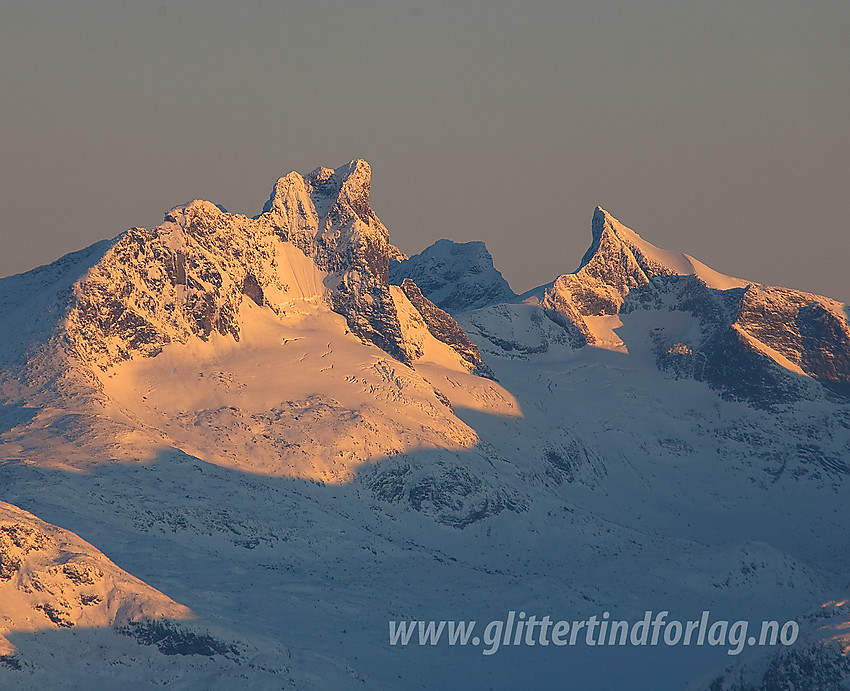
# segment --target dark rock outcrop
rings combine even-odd
[[[402,281],[401,288],[411,303],[421,315],[429,331],[435,338],[448,345],[473,367],[473,373],[492,378],[493,374],[489,367],[485,364],[479,351],[456,321],[446,312],[424,297],[417,285],[411,279],[407,278]]]

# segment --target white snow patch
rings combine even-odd
[[[602,316],[584,316],[583,319],[591,335],[595,338],[595,342],[591,344],[596,347],[619,352],[628,353],[628,349],[622,340],[615,332],[616,329],[623,326],[623,323],[618,315],[604,315]]]
[[[139,358],[118,364],[100,377],[110,402],[106,411],[114,420],[130,420],[159,434],[187,453],[213,463],[274,476],[302,477],[332,482],[349,481],[361,464],[417,448],[465,449],[476,444],[477,436],[440,400],[432,385],[414,370],[389,358],[375,346],[363,343],[350,333],[345,318],[316,303],[311,310],[291,311],[281,317],[245,297],[240,308],[240,341],[213,332],[207,342],[193,337],[185,344],[168,344],[156,358]],[[428,334],[422,334],[430,364],[460,377],[467,369],[455,352]]]

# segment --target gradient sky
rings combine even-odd
[[[0,275],[20,272],[135,225],[153,227],[169,207],[199,197],[251,216],[259,213],[275,180],[289,171],[338,166],[361,156],[373,165],[372,205],[403,252],[415,253],[437,239],[484,240],[513,289],[520,292],[574,269],[590,241],[590,218],[599,203],[653,244],[690,253],[720,271],[753,280],[805,289],[849,301],[850,216],[845,209],[850,177],[850,2],[782,0],[519,2],[513,0],[400,2],[396,0],[220,2],[4,1],[0,5],[0,204],[2,215]]]

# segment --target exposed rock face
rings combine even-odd
[[[404,279],[411,279],[417,284],[428,299],[445,311],[454,314],[514,300],[516,295],[498,270],[494,268],[492,257],[483,242],[456,243],[442,238],[420,253],[400,262],[394,261],[390,263],[390,280],[396,284],[401,284]]]
[[[297,297],[322,300],[345,317],[352,332],[409,365],[418,355],[415,347],[404,340],[389,286],[389,262],[406,259],[389,241],[388,232],[369,206],[371,168],[360,159],[335,170],[319,168],[304,176],[294,172],[278,180],[262,214],[254,219],[226,212],[210,202],[195,201],[167,212],[164,223],[151,231],[133,227],[114,240],[82,278],[74,284],[70,310],[65,323],[68,350],[101,370],[134,356],[155,357],[167,343],[184,343],[193,336],[207,341],[214,333],[240,340],[239,311],[243,296],[282,315],[288,300]],[[449,315],[437,311],[421,294],[416,308],[424,311],[438,338],[448,343],[479,371],[488,372],[475,349]],[[286,254],[295,246],[323,275],[322,284],[306,295],[303,287],[293,285]]]
[[[723,391],[726,396],[765,405],[821,395],[810,384],[813,379],[839,395],[850,393],[850,325],[842,305],[828,298],[788,289],[759,285],[719,274],[687,255],[657,249],[598,207],[592,223],[593,241],[576,272],[558,277],[552,284],[537,290],[539,304],[551,319],[565,326],[574,346],[598,343],[588,318],[621,315],[648,309],[687,312],[699,323],[698,333],[688,334],[687,340],[663,326],[652,333],[658,366],[678,377],[693,377]]]
[[[365,161],[357,160],[336,170],[317,168],[305,177],[293,172],[278,180],[259,220],[272,226],[281,239],[292,243],[334,277],[335,282],[330,297],[334,310],[346,317],[353,332],[404,362],[410,362],[413,352],[404,342],[389,288],[389,257],[399,257],[399,251],[389,243],[389,232],[370,208],[371,169]]]
[[[544,290],[540,305],[556,320],[569,322],[578,330],[587,344],[593,345],[597,341],[584,317],[610,316],[618,314],[627,295],[632,291],[650,286],[653,278],[681,275],[702,275],[707,278],[717,274],[686,255],[660,250],[642,240],[638,235],[621,224],[603,209],[597,206],[592,219],[592,243],[575,272],[560,276]],[[728,284],[745,284],[735,279],[722,277]]]
[[[576,271],[516,298],[492,265],[492,260],[481,243],[456,244],[444,239],[406,261],[391,264],[391,278],[397,283],[411,277],[429,300],[451,312],[464,312],[463,323],[495,346],[501,356],[521,357],[523,352],[544,352],[550,343],[565,340],[574,348],[602,344],[593,320],[628,314],[642,309],[690,313],[699,324],[698,332],[683,336],[661,325],[652,334],[658,367],[677,377],[691,377],[708,383],[731,398],[767,405],[820,395],[811,380],[819,382],[833,392],[845,395],[850,391],[850,328],[843,306],[830,299],[789,289],[764,286],[720,274],[687,255],[656,248],[599,207],[592,219],[592,242]],[[510,307],[507,312],[493,304],[519,301],[533,303],[564,330],[557,338],[532,319],[516,338],[506,339],[505,334],[529,316]]]
[[[292,173],[278,180],[262,214],[255,218],[227,213],[210,202],[196,201],[169,211],[163,224],[152,230],[133,228],[99,249],[101,258],[83,267],[85,274],[70,286],[67,315],[56,343],[100,371],[134,356],[153,357],[168,343],[186,343],[192,336],[206,341],[216,334],[240,340],[240,308],[245,297],[282,315],[294,297],[320,299],[345,318],[352,332],[408,365],[421,355],[416,345],[405,340],[389,284],[391,273],[435,337],[454,348],[477,373],[489,373],[474,345],[446,310],[466,313],[484,305],[517,300],[481,243],[458,244],[443,240],[408,261],[390,244],[388,232],[370,207],[370,170],[366,161],[358,160],[334,170],[319,167],[307,175]],[[782,288],[762,286],[719,274],[687,255],[657,249],[598,207],[592,221],[592,242],[578,269],[531,293],[544,314],[561,326],[572,347],[601,344],[597,320],[647,309],[688,312],[699,322],[699,333],[683,336],[661,327],[652,335],[659,367],[678,377],[687,376],[709,383],[729,397],[767,405],[821,394],[809,384],[815,380],[842,397],[850,394],[850,326],[842,305],[827,298]],[[309,289],[299,285],[290,255],[295,247],[321,277]],[[472,319],[482,332],[493,333],[482,320]]]
[[[72,533],[42,522],[34,516],[10,504],[0,501],[0,655],[5,655],[14,649],[5,637],[10,632],[8,621],[17,619],[17,629],[71,628],[75,626],[122,626],[130,623],[168,618],[188,619],[193,616],[188,609],[120,569],[96,549]]]
[[[213,332],[239,339],[238,314],[243,292],[260,300],[265,287],[284,288],[274,270],[275,236],[246,217],[227,214],[209,202],[196,201],[168,212],[164,224],[151,231],[135,227],[122,234],[102,258],[74,287],[75,303],[67,319],[67,330],[72,349],[82,360],[104,368],[137,355],[148,357],[157,355],[167,343],[185,343],[192,335],[207,341]]]
[[[759,342],[749,336],[738,324],[740,306],[750,288],[719,291],[708,287],[695,276],[672,276],[656,280],[650,285],[629,295],[624,304],[622,313],[651,308],[691,314],[699,329],[686,334],[662,326],[651,333],[658,367],[678,378],[693,378],[707,383],[731,399],[748,401],[761,406],[792,401],[815,393],[800,376],[785,369],[759,347]]]
[[[556,321],[546,316],[542,310],[535,306],[523,304],[499,304],[460,315],[459,319],[466,332],[474,336],[481,349],[498,357],[514,359],[526,359],[531,356],[549,351],[550,347],[556,345],[578,348],[586,343],[572,322],[565,320]]]
[[[431,301],[424,297],[416,284],[410,279],[406,278],[402,282],[401,287],[407,297],[422,317],[428,329],[434,337],[448,345],[473,367],[474,372],[483,376],[493,377],[492,372],[484,362],[479,351],[456,321],[446,312],[435,305]]]
[[[828,387],[845,395],[850,393],[850,327],[843,306],[829,298],[784,288],[750,285],[742,297],[734,326],[748,337],[777,352],[806,374]]]
[[[494,485],[482,477],[467,460],[465,464],[447,461],[441,461],[426,471],[403,461],[395,461],[375,466],[364,475],[365,483],[379,500],[393,504],[406,504],[414,511],[431,516],[436,522],[458,529],[463,529],[506,511],[519,514],[529,510],[529,500],[507,488]]]
[[[679,376],[691,376],[724,391],[727,396],[762,404],[780,403],[820,395],[812,383],[819,382],[831,392],[846,396],[848,392],[848,369],[850,365],[850,344],[847,321],[838,305],[827,298],[791,290],[750,284],[747,288],[718,291],[707,287],[697,279],[676,277],[652,286],[655,291],[665,292],[669,309],[688,312],[700,321],[701,334],[687,343],[673,342],[660,331],[655,335],[658,366]],[[637,309],[642,305],[634,294],[626,303],[625,309]]]
[[[263,214],[254,219],[228,213],[208,202],[196,201],[168,212],[162,225],[151,231],[135,228],[123,234],[75,288],[76,302],[67,323],[73,350],[87,361],[94,359],[102,368],[135,355],[154,356],[169,342],[185,342],[191,335],[207,340],[213,332],[239,339],[239,305],[244,294],[256,303],[278,309],[276,302],[265,300],[268,291],[281,296],[291,290],[278,268],[280,243],[292,243],[328,274],[326,296],[334,310],[346,317],[353,332],[401,360],[409,361],[388,287],[388,257],[398,253],[388,242],[388,232],[369,207],[370,168],[364,161],[355,161],[335,171],[319,168],[304,177],[294,172],[279,180]]]

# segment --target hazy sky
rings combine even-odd
[[[598,203],[656,245],[690,253],[718,270],[749,279],[819,292],[850,302],[847,264],[850,254],[850,6],[848,0],[589,1],[585,2],[330,0],[249,2],[5,1],[0,2],[0,203],[2,226],[0,275],[20,272],[132,226],[154,227],[168,207],[200,197],[248,215],[259,213],[275,180],[293,169],[304,173],[319,165],[335,167],[361,156],[373,165],[372,205],[403,252],[415,253],[440,237],[485,241],[503,273],[518,293],[575,268],[589,242],[591,213]]]

